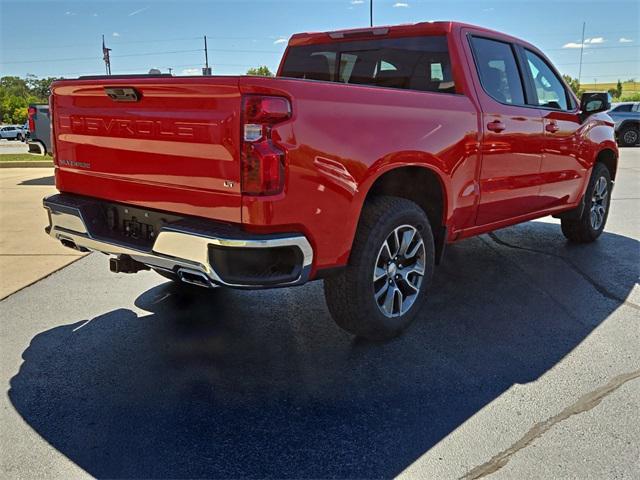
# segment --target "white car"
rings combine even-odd
[[[5,139],[11,140],[15,140],[22,135],[22,128],[19,126],[6,126],[0,128],[0,138]]]

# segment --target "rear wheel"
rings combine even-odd
[[[640,125],[636,124],[631,124],[623,127],[620,132],[618,136],[618,141],[620,146],[628,147],[633,146],[640,144]]]
[[[611,179],[609,170],[603,163],[596,163],[593,169],[591,177],[585,195],[585,204],[581,217],[576,219],[561,219],[561,225],[562,231],[566,238],[573,242],[580,243],[587,243],[595,241],[601,234],[605,226],[609,211],[611,191]]]
[[[348,265],[341,273],[325,280],[325,296],[329,310],[338,325],[349,332],[371,340],[384,340],[400,334],[414,319],[425,299],[425,293],[430,283],[434,267],[434,243],[429,221],[424,211],[416,204],[408,200],[396,197],[380,196],[369,200],[363,210]]]

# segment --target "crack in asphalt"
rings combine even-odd
[[[612,292],[602,285],[600,284],[571,260],[559,254],[527,247],[518,246],[505,241],[499,238],[493,231],[487,234],[495,243],[513,249],[522,250],[530,252],[554,257],[560,259],[570,267],[573,271],[579,275],[586,281],[593,286],[594,289],[603,296],[620,303],[633,309],[640,310],[640,306],[621,297]]]
[[[618,389],[627,382],[640,377],[640,370],[630,372],[616,376],[606,384],[580,397],[576,402],[565,408],[559,413],[541,422],[537,423],[518,440],[506,449],[495,455],[488,461],[474,468],[465,474],[460,480],[475,480],[494,473],[506,465],[514,454],[528,446],[557,424],[572,416],[586,412],[600,404],[603,399]]]

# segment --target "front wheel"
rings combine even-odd
[[[430,283],[434,268],[434,241],[428,218],[423,210],[413,202],[398,197],[380,196],[372,199],[365,204],[358,227],[348,266],[340,274],[325,279],[325,296],[331,315],[340,327],[353,334],[372,340],[384,340],[398,335],[413,321],[425,299],[425,293]]]
[[[576,219],[561,219],[561,225],[562,231],[566,238],[571,241],[577,243],[587,243],[595,241],[601,234],[604,229],[609,212],[612,182],[608,168],[603,163],[595,163],[590,180],[585,195],[585,205],[581,216]]]

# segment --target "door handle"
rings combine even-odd
[[[555,121],[553,121],[546,124],[545,129],[547,132],[554,133],[558,131],[560,129]]]
[[[502,121],[499,120],[495,120],[487,124],[487,129],[494,132],[498,133],[504,130],[505,130],[506,126],[505,125]]]

